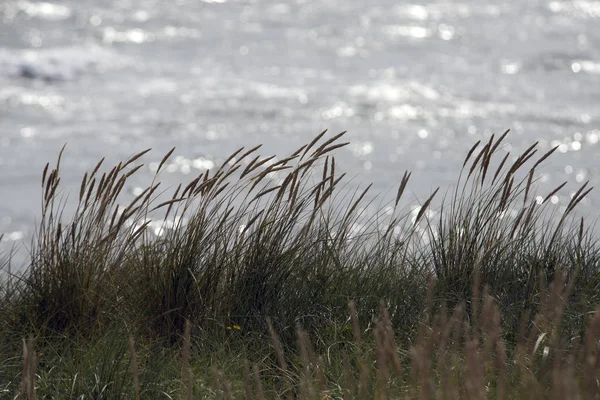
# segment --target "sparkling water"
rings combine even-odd
[[[66,142],[62,167],[65,192],[75,199],[82,175],[104,156],[109,164],[151,147],[139,179],[153,175],[152,167],[172,146],[178,147],[161,178],[165,187],[174,186],[217,164],[238,147],[263,143],[263,155],[287,155],[327,127],[332,133],[347,129],[351,146],[338,152],[337,164],[353,178],[351,186],[374,182],[373,191],[393,194],[406,168],[414,172],[408,194],[421,200],[439,185],[445,190],[456,180],[465,154],[474,142],[513,129],[501,151],[520,152],[537,140],[542,153],[559,144],[559,152],[541,168],[538,176],[542,188],[551,189],[567,179],[571,182],[551,200],[563,206],[581,182],[599,183],[600,99],[600,1],[484,0],[407,2],[386,0],[170,0],[68,0],[57,2],[4,0],[0,1],[0,230],[5,233],[4,247],[30,240],[41,205],[41,172],[46,162],[54,160]],[[583,211],[597,217],[598,195],[594,192],[583,201]],[[134,181],[127,191],[133,195],[137,189]]]

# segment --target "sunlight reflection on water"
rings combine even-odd
[[[73,0],[40,2],[4,0],[0,5],[0,186],[11,189],[0,200],[5,238],[15,242],[20,235],[27,241],[39,208],[39,175],[45,163],[54,159],[65,142],[65,191],[76,191],[80,176],[104,155],[112,163],[145,148],[154,148],[140,179],[149,179],[167,149],[178,147],[162,176],[165,186],[175,186],[200,171],[216,167],[233,149],[264,142],[263,155],[283,155],[297,149],[325,127],[334,133],[347,129],[352,145],[338,154],[338,165],[355,178],[354,185],[374,181],[374,192],[393,191],[405,169],[419,170],[412,189],[417,198],[439,185],[445,188],[455,182],[464,154],[474,142],[513,128],[501,151],[520,152],[538,139],[541,153],[559,145],[558,153],[540,170],[540,186],[548,189],[567,179],[575,185],[589,180],[598,187],[600,170],[595,162],[600,138],[600,53],[600,1],[558,1],[424,1],[402,4],[392,0],[304,2],[215,0],[162,2],[144,0],[116,1]],[[568,186],[550,200],[560,206],[569,200],[575,186]],[[598,197],[593,193],[584,201],[584,212],[593,213]]]

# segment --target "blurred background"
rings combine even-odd
[[[409,189],[412,198],[421,199],[439,185],[443,192],[455,182],[465,154],[475,141],[512,129],[502,151],[520,152],[537,140],[543,152],[559,144],[559,152],[540,171],[540,185],[550,189],[565,180],[572,182],[551,200],[563,207],[579,184],[589,179],[595,187],[599,183],[600,99],[600,1],[501,0],[428,1],[352,0],[81,0],[48,2],[0,0],[0,232],[6,234],[2,246],[28,245],[41,204],[41,172],[46,162],[55,160],[62,146],[67,143],[62,166],[65,192],[76,198],[82,174],[105,156],[109,165],[151,146],[140,180],[153,174],[153,167],[172,146],[178,147],[161,178],[165,187],[174,186],[217,164],[238,147],[264,143],[262,155],[287,155],[327,127],[332,134],[347,129],[352,145],[338,153],[338,165],[353,178],[351,185],[374,183],[374,190],[392,198],[405,168],[414,171]],[[581,211],[597,218],[598,190],[585,199]],[[126,190],[135,194],[135,185]]]

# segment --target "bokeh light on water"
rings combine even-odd
[[[152,0],[82,0],[46,1],[3,0],[0,4],[0,227],[8,244],[30,239],[40,204],[40,174],[45,162],[53,160],[66,142],[62,183],[76,193],[81,175],[105,155],[109,164],[146,148],[153,148],[140,180],[149,179],[163,154],[174,146],[178,148],[162,176],[165,187],[175,186],[201,170],[211,168],[236,148],[264,142],[263,155],[290,153],[326,127],[333,133],[347,129],[352,145],[338,154],[338,165],[355,178],[351,184],[374,182],[373,192],[393,193],[405,169],[413,170],[410,194],[423,200],[437,186],[445,188],[455,182],[465,153],[475,141],[513,129],[501,151],[519,152],[538,140],[541,153],[558,144],[559,152],[540,170],[539,185],[547,190],[568,179],[571,183],[550,200],[559,206],[567,202],[579,182],[597,186],[600,131],[600,5],[599,1],[493,1],[487,0],[398,2],[390,0],[273,1],[269,0],[182,0],[167,2]],[[593,192],[583,204],[582,212],[595,216],[598,195]],[[144,182],[132,182],[131,195]]]

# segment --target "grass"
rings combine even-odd
[[[49,398],[98,399],[136,398],[358,399],[417,398],[594,398],[598,397],[600,252],[592,229],[572,212],[590,191],[587,183],[579,187],[559,215],[549,200],[567,184],[540,195],[535,181],[539,169],[555,149],[538,155],[537,144],[514,156],[501,146],[508,132],[473,146],[464,160],[457,184],[443,195],[437,189],[412,211],[400,206],[412,175],[405,172],[395,199],[371,217],[366,211],[373,200],[368,188],[350,193],[333,155],[344,146],[343,133],[327,138],[325,132],[285,158],[261,157],[257,148],[236,150],[222,165],[169,192],[160,189],[160,174],[174,150],[164,156],[150,185],[134,199],[122,204],[128,180],[142,168],[143,151],[109,169],[100,162],[82,178],[76,209],[69,215],[64,214],[60,159],[43,170],[41,222],[31,246],[28,264],[19,274],[9,271],[10,255],[5,255],[0,297],[0,398]]]

